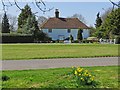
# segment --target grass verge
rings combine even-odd
[[[76,79],[72,77],[74,76],[69,73],[72,72],[72,68],[59,68],[57,69],[46,69],[34,70],[30,70],[14,71],[4,71],[2,72],[3,76],[7,75],[10,79],[6,81],[3,81],[2,86],[4,88],[77,88],[77,84],[75,80]],[[102,67],[104,66],[100,67],[101,66],[97,67],[83,67],[88,70],[89,70],[89,71],[94,73],[96,77],[95,78],[99,83],[96,88],[118,88],[118,66],[108,66]],[[89,86],[81,86],[78,88],[92,88]]]

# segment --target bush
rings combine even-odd
[[[3,76],[2,77],[2,81],[6,81],[10,79],[11,78],[5,75]]]
[[[82,68],[78,67],[79,68],[73,67],[73,72],[72,72],[76,78],[76,79],[78,86],[81,85],[90,85],[94,87],[96,87],[96,85],[97,85],[95,80],[95,76],[93,75],[89,72],[87,72],[89,71]]]
[[[82,40],[82,43],[88,43],[90,42],[86,39]]]
[[[71,42],[71,44],[74,40],[74,38],[71,34],[69,38],[69,39]]]
[[[55,43],[55,40],[52,40],[52,43]]]
[[[78,40],[74,40],[74,43],[79,43],[79,41]]]

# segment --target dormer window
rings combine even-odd
[[[48,29],[48,32],[51,33],[52,33],[52,29]]]
[[[68,29],[67,32],[70,33],[71,33],[71,29]]]

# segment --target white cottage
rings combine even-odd
[[[51,18],[50,18],[44,23],[43,24],[41,27],[41,29],[43,32],[48,34],[50,38],[51,36],[52,40],[63,40],[67,38],[71,35],[73,36],[74,40],[77,40],[77,37],[78,29],[81,28],[83,29],[83,38],[85,38],[89,37],[89,27],[83,23],[77,18],[63,18],[59,17],[59,12],[57,8],[55,12],[55,17]]]

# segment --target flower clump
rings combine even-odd
[[[74,67],[72,67],[73,69],[73,73],[76,78],[78,85],[81,85],[79,84],[84,85],[90,85],[95,86],[95,76],[90,73],[89,71],[79,67],[78,68]]]

